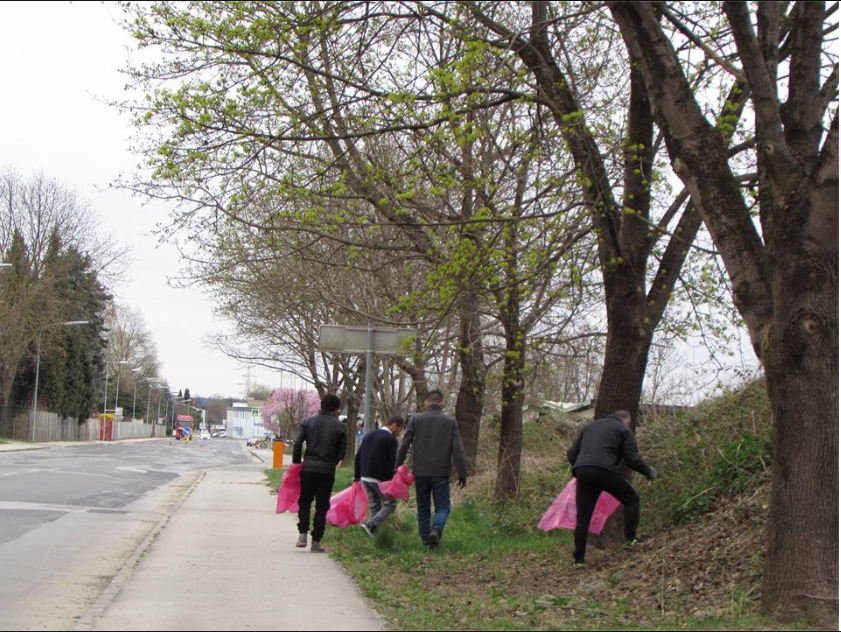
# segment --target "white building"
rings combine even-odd
[[[227,409],[227,435],[230,438],[247,439],[254,437],[261,438],[266,434],[263,423],[262,413],[263,401],[252,401],[250,402],[234,402],[232,406]]]

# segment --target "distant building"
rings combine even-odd
[[[232,406],[227,409],[227,415],[226,430],[228,438],[248,439],[254,437],[262,438],[266,433],[263,423],[262,413],[263,401],[250,401],[248,402],[234,402]]]

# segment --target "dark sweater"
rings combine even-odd
[[[356,455],[354,475],[355,479],[369,478],[381,481],[387,481],[392,479],[394,473],[398,444],[397,440],[388,429],[380,429],[368,433],[364,438]]]
[[[584,428],[567,454],[574,471],[576,467],[593,466],[621,474],[619,465],[623,457],[628,467],[639,472],[647,477],[651,478],[652,472],[639,453],[637,442],[633,433],[618,416],[611,415],[607,417],[593,422]]]

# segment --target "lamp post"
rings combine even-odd
[[[156,425],[160,418],[160,405],[162,397],[163,391],[166,388],[163,386],[158,386],[159,394],[157,409],[157,415],[155,421]]]
[[[36,374],[31,428],[30,433],[31,442],[35,443],[35,430],[37,415],[37,408],[39,381],[40,363],[41,337],[43,331],[50,327],[75,326],[87,325],[90,321],[67,321],[63,322],[53,323],[44,326],[39,330],[36,343],[37,349]],[[0,266],[1,267],[9,267],[11,264]]]
[[[132,412],[132,422],[134,421],[136,412],[136,401],[137,387],[138,381],[135,376],[134,385],[133,407]],[[136,367],[131,370],[136,376],[140,371],[140,367]]]
[[[118,405],[119,389],[121,373],[119,366],[117,368],[117,384],[115,398],[115,404],[114,408],[115,412],[115,418],[116,414]],[[119,361],[115,364],[119,365],[123,365],[128,364],[128,360]]]
[[[154,384],[149,384],[149,387],[147,399],[146,418],[146,422],[149,423],[151,419],[149,414],[150,408],[151,396],[151,392],[155,386]],[[160,378],[145,378],[145,381],[150,382],[156,382]]]

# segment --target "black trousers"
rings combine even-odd
[[[574,473],[577,480],[576,498],[577,518],[574,537],[575,543],[574,557],[576,562],[584,562],[589,526],[599,495],[605,490],[623,504],[625,513],[625,539],[629,541],[635,539],[640,515],[640,500],[639,495],[630,483],[621,476],[604,468],[586,466],[576,468]]]
[[[321,541],[325,531],[327,514],[330,507],[330,500],[334,483],[335,474],[302,471],[301,476],[301,494],[299,500],[299,521],[298,528],[301,535],[309,532],[311,506],[314,498],[316,503],[316,507],[312,535],[313,541]]]

